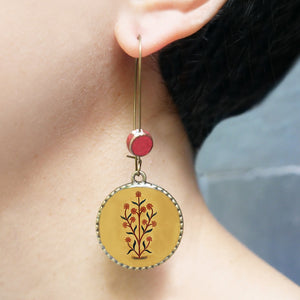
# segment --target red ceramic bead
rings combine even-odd
[[[142,130],[137,129],[135,130],[134,130],[128,135],[127,140],[127,145],[128,149],[133,155],[138,156],[144,156],[148,154],[151,150],[153,146],[153,140],[149,132]]]

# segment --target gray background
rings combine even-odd
[[[300,100],[300,60],[285,78],[268,96],[264,102],[252,110],[240,116],[229,119],[219,124],[205,142],[198,154],[196,162],[196,169],[201,190],[209,208],[219,221],[234,235],[254,252],[294,281],[300,285]]]

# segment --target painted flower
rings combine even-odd
[[[158,224],[157,223],[156,221],[152,221],[151,225],[154,227]]]
[[[127,203],[124,204],[124,208],[125,210],[129,209],[129,204]]]
[[[132,214],[136,214],[137,213],[137,209],[136,208],[132,208],[131,211]]]
[[[122,224],[125,229],[127,226],[128,226],[126,222],[122,222],[124,223]]]
[[[148,210],[151,210],[153,206],[151,203],[148,203],[146,206]]]
[[[129,243],[130,241],[131,243],[131,238],[130,237],[126,237],[125,240],[125,242]]]
[[[136,220],[136,218],[135,217],[131,217],[130,220],[133,224]]]
[[[146,207],[144,206],[142,206],[140,210],[142,211],[140,212],[144,212],[142,213],[146,212]]]
[[[145,225],[149,222],[145,219],[143,219],[142,222],[143,225]]]
[[[145,239],[149,242],[152,241],[152,237],[150,236],[149,236]]]
[[[136,197],[141,197],[141,192],[139,191],[136,192]]]

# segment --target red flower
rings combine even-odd
[[[153,206],[151,203],[148,203],[146,206],[148,210],[151,210]]]
[[[152,223],[151,223],[154,228],[157,224],[157,222],[156,221],[152,221]]]
[[[143,225],[145,225],[149,222],[145,219],[143,219],[142,222]]]
[[[133,224],[134,223],[136,219],[135,217],[131,217],[130,220]]]
[[[136,197],[141,197],[141,192],[139,191],[136,192]]]
[[[136,214],[137,213],[137,209],[136,208],[132,208],[131,211],[132,214]]]
[[[130,237],[126,237],[125,240],[125,242],[129,243],[130,241],[131,243],[131,238]]]
[[[122,222],[124,223],[122,224],[125,229],[127,226],[128,226],[126,222]]]
[[[149,236],[145,239],[149,242],[152,241],[152,237],[150,236]]]
[[[124,204],[124,208],[125,210],[129,209],[129,204],[127,203]]]
[[[141,212],[144,212],[142,213],[146,212],[146,207],[144,206],[142,207],[141,208]]]

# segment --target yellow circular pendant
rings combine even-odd
[[[181,211],[175,199],[164,189],[156,185],[143,181],[136,181],[134,175],[132,182],[119,187],[109,194],[102,204],[97,214],[96,229],[99,242],[102,248],[110,259],[121,266],[130,269],[138,269],[140,270],[152,268],[166,261],[176,250],[180,242],[183,231],[183,219]]]

